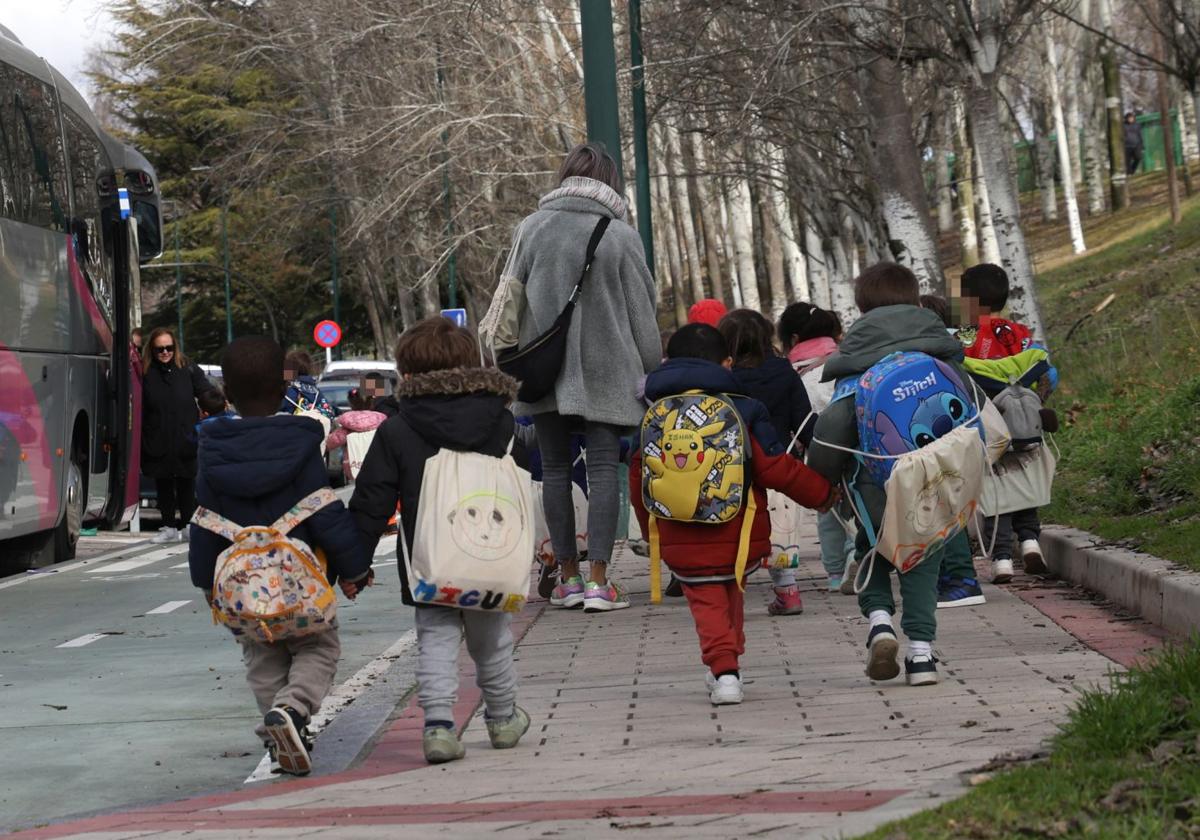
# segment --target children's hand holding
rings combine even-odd
[[[339,585],[346,597],[352,600],[356,599],[357,594],[374,583],[374,569],[368,571],[367,575],[355,582],[350,581],[344,578],[339,579]]]
[[[840,485],[835,484],[831,484],[829,493],[825,501],[815,509],[820,513],[824,513],[828,511],[840,502],[842,495],[842,491]]]

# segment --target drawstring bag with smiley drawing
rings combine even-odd
[[[896,352],[885,357],[860,376],[843,380],[836,386],[833,401],[854,397],[861,450],[847,449],[815,438],[813,444],[852,452],[859,462],[853,478],[847,482],[847,494],[872,547],[856,575],[855,592],[860,592],[870,576],[876,556],[884,558],[901,573],[908,572],[964,529],[977,507],[990,458],[988,425],[976,405],[984,405],[984,397],[977,392],[973,401],[961,375],[947,363],[920,352]],[[877,532],[857,488],[859,481],[869,481],[884,488],[887,500]]]
[[[719,525],[732,521],[745,507],[746,513],[740,535],[735,571],[739,587],[743,586],[755,511],[754,496],[748,483],[749,453],[748,440],[743,420],[727,396],[691,392],[661,398],[647,410],[641,429],[643,503],[649,515],[651,603],[661,602],[661,557],[657,520],[664,519],[701,524]]]
[[[520,612],[530,588],[534,517],[530,474],[516,465],[510,453],[498,458],[478,453],[442,449],[426,462],[420,490],[412,548],[400,537],[411,595],[416,603],[495,612]]]

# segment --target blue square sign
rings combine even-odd
[[[466,328],[468,319],[467,312],[464,308],[457,308],[453,309],[442,309],[440,315],[450,320],[457,326]]]

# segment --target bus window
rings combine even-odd
[[[113,304],[112,291],[111,249],[106,249],[103,239],[100,198],[101,180],[105,177],[111,178],[109,161],[98,139],[87,124],[68,109],[64,109],[63,120],[70,164],[74,211],[71,228],[72,240],[78,263],[85,276],[102,311],[111,325]]]
[[[47,84],[7,64],[0,64],[0,193],[0,207],[5,217],[41,227],[65,232],[67,227],[66,183],[52,87]]]

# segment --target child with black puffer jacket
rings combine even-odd
[[[777,354],[773,342],[775,328],[761,313],[748,309],[737,309],[722,318],[717,326],[728,346],[733,362],[732,374],[742,394],[758,401],[765,406],[777,436],[791,455],[800,459],[810,440],[815,419],[807,392],[801,379],[786,359]],[[794,615],[802,613],[803,607],[794,569],[768,568],[776,598],[767,606],[769,615]]]
[[[275,414],[284,393],[284,351],[275,341],[265,337],[242,337],[232,342],[223,353],[222,368],[228,395],[240,415],[213,417],[200,425],[196,498],[201,507],[243,527],[273,525],[306,498],[330,487],[319,448],[324,434],[322,425],[311,417]],[[283,771],[301,776],[311,771],[310,741],[305,728],[332,686],[340,654],[337,625],[322,632],[269,642],[239,634],[249,684],[264,717],[256,730]],[[350,598],[371,581],[371,553],[364,550],[355,525],[340,500],[332,500],[292,529],[288,535],[304,542],[325,565],[324,575]],[[212,604],[217,556],[231,545],[230,539],[192,523],[188,561],[192,581]]]
[[[398,389],[398,412],[380,426],[359,474],[350,506],[366,545],[372,552],[399,502],[402,525],[400,537],[412,546],[418,519],[421,490],[427,462],[443,449],[503,457],[513,441],[515,421],[509,407],[518,392],[517,381],[495,369],[478,368],[479,350],[474,334],[443,317],[434,315],[405,330],[396,347],[396,364],[403,379]],[[458,652],[463,636],[476,668],[476,680],[484,699],[486,728],[493,748],[514,748],[531,723],[528,714],[516,704],[517,682],[509,612],[462,609],[456,607],[414,603],[404,564],[399,564],[403,603],[416,607],[418,701],[425,715],[423,750],[428,763],[443,763],[462,758],[466,751],[456,731],[454,712],[459,681]]]

